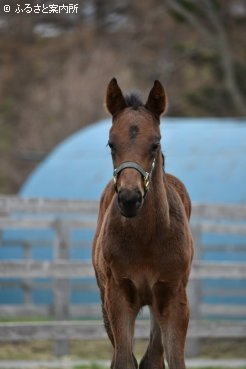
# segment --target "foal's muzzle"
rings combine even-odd
[[[155,166],[155,158],[151,165],[150,172],[146,172],[138,163],[132,162],[124,162],[114,169],[113,178],[116,192],[118,193],[118,204],[121,214],[126,217],[132,217],[136,216],[138,211],[141,207],[143,203],[145,197],[149,189],[150,180]],[[117,181],[119,174],[126,169],[133,169],[140,173],[143,180],[144,193],[142,194],[140,190],[137,187],[132,189],[126,188],[120,188],[118,191]]]
[[[118,192],[118,204],[121,214],[126,217],[130,218],[136,216],[138,211],[141,207],[143,202],[143,197],[141,193],[138,189],[128,190],[130,189],[120,189]]]

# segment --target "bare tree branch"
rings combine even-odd
[[[243,97],[237,85],[236,80],[234,64],[232,58],[231,52],[227,36],[225,29],[217,12],[215,8],[210,0],[203,0],[203,2],[207,11],[207,14],[210,20],[214,27],[217,31],[217,40],[218,40],[217,44],[220,51],[220,60],[222,68],[224,72],[225,79],[225,83],[227,90],[231,95],[235,106],[242,115],[246,115],[246,111],[245,102]]]
[[[211,1],[212,0],[202,0],[206,14],[208,18],[213,26],[214,31],[210,31],[204,26],[199,18],[191,12],[184,7],[181,3],[176,0],[166,0],[165,2],[168,7],[179,14],[196,29],[196,30],[211,46],[219,51],[219,54],[221,66],[224,73],[225,83],[226,88],[231,97],[235,107],[241,115],[246,115],[246,105],[243,97],[238,87],[236,82],[235,69],[227,36],[224,27],[218,14]]]
[[[204,38],[211,44],[215,44],[215,39],[214,41],[213,33],[208,31],[206,27],[203,25],[199,19],[184,7],[178,1],[174,0],[166,0],[165,2],[168,7],[179,14],[198,31],[199,34]]]

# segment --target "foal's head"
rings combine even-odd
[[[115,169],[114,174],[115,187],[118,197],[118,204],[121,214],[126,217],[133,217],[137,215],[142,206],[149,187],[149,183],[152,173],[155,169],[155,165],[157,156],[160,151],[160,132],[159,121],[160,115],[164,112],[166,105],[166,96],[163,87],[159,81],[155,81],[154,85],[149,94],[146,104],[143,104],[135,95],[131,95],[125,98],[120,89],[115,78],[108,85],[106,100],[106,104],[109,111],[113,117],[113,123],[110,131],[108,144],[111,149],[113,164]]]

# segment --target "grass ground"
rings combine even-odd
[[[54,358],[53,353],[53,343],[50,341],[34,341],[32,342],[1,343],[0,350],[0,360],[51,360]],[[222,359],[239,358],[246,358],[246,341],[241,339],[229,340],[217,340],[207,339],[201,341],[200,348],[200,356],[206,358]],[[111,346],[108,340],[90,340],[86,341],[72,340],[69,345],[69,358],[74,359],[103,360],[110,360],[112,353]],[[141,357],[145,351],[147,344],[147,340],[137,340],[135,344],[135,349],[134,351],[137,357]]]
[[[92,361],[91,364],[87,365],[77,365],[69,367],[66,367],[66,369],[109,369],[109,366],[105,365],[100,365]],[[225,366],[208,366],[204,367],[204,366],[201,367],[187,366],[187,369],[226,369],[230,368],[237,369],[246,369],[246,366],[237,366],[236,368]],[[35,366],[35,369],[60,369],[59,365],[55,368],[52,364],[52,367],[48,368],[47,365],[44,367],[39,367]],[[9,366],[5,368],[3,367],[0,368],[2,369],[8,369],[10,368]],[[13,368],[17,369],[17,365]]]
[[[92,363],[89,365],[82,365],[72,366],[71,369],[102,369],[106,367],[98,365],[98,361],[110,361],[112,354],[112,349],[109,341],[104,339],[105,340],[87,340],[85,341],[73,340],[69,342],[69,356],[62,358],[63,360],[78,361],[84,360]],[[50,361],[54,360],[53,349],[53,341],[33,341],[31,342],[17,342],[13,343],[9,342],[1,342],[0,349],[0,361],[8,360],[17,361]],[[204,339],[200,341],[200,353],[199,357],[210,359],[246,359],[246,341],[241,339],[224,339],[222,340]],[[135,345],[134,352],[137,358],[140,359],[145,351],[147,346],[147,340],[136,340]],[[215,367],[211,366],[203,369],[226,369],[223,367]],[[242,369],[246,369],[246,366],[239,368]],[[4,319],[0,319],[1,322],[5,321]],[[37,369],[45,369],[41,367]],[[199,369],[193,367],[191,369]]]
[[[70,342],[69,352],[69,356],[62,358],[62,360],[78,361],[82,359],[91,363],[87,365],[77,365],[69,367],[69,369],[105,369],[106,365],[99,365],[97,361],[110,361],[112,354],[111,346],[107,340],[80,341],[75,340]],[[0,350],[0,361],[5,360],[13,360],[50,361],[54,360],[53,351],[53,344],[49,341],[32,341],[34,342],[1,343]],[[242,340],[215,340],[207,339],[201,341],[200,350],[200,357],[212,359],[230,359],[235,358],[240,359],[246,359],[246,342]],[[139,360],[147,347],[147,340],[137,340],[134,352]],[[202,369],[228,369],[228,368],[221,366],[209,366]],[[193,366],[186,369],[200,369]],[[39,369],[47,369],[47,365],[45,368],[41,366]],[[246,365],[239,368],[242,369],[246,369]]]

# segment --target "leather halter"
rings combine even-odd
[[[123,170],[129,168],[137,170],[142,176],[143,177],[144,187],[144,198],[147,193],[149,189],[150,180],[155,166],[155,159],[154,159],[151,166],[150,172],[145,171],[142,166],[135,162],[128,161],[126,162],[121,163],[118,167],[114,169],[113,175],[113,179],[116,192],[118,192],[117,186],[117,182],[118,176]]]

